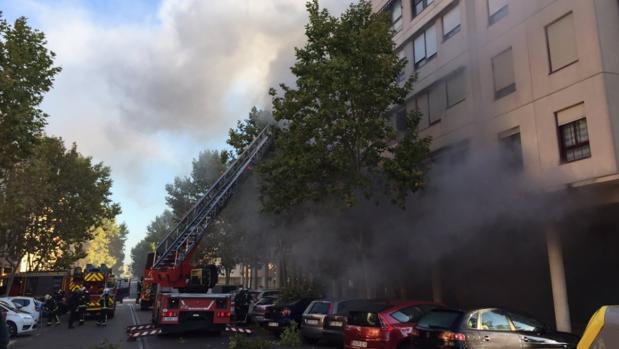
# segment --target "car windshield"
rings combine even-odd
[[[260,305],[268,305],[273,304],[276,300],[276,298],[274,297],[263,297],[255,304]]]
[[[378,313],[374,312],[362,311],[351,311],[348,316],[348,321],[347,321],[349,325],[368,327],[380,327],[381,325]]]
[[[461,311],[441,310],[433,310],[428,313],[421,318],[418,323],[418,327],[423,328],[430,328],[451,329],[455,326],[457,321],[461,318],[463,314]]]
[[[4,301],[0,301],[0,306],[1,306],[5,308],[14,312],[19,312],[19,311],[14,305],[7,303],[9,302]]]

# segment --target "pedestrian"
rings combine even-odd
[[[86,288],[82,286],[80,290],[79,297],[78,308],[79,326],[80,326],[84,325],[86,316],[86,310],[87,306],[89,303],[90,299],[89,294]]]
[[[47,321],[47,326],[51,326],[55,319],[55,324],[57,327],[60,323],[60,322],[58,314],[58,306],[55,299],[51,296],[48,294],[44,296],[45,301],[44,308],[47,315],[48,320]]]
[[[78,290],[75,290],[71,292],[71,293],[68,300],[68,307],[69,315],[68,328],[70,329],[74,328],[73,323],[78,319],[79,315],[79,309],[78,309],[80,302],[80,298],[81,298],[80,294]]]
[[[96,324],[99,326],[104,326],[107,324],[107,320],[110,316],[111,311],[113,306],[113,300],[110,294],[110,290],[106,288],[103,292],[102,296],[99,300],[100,309],[99,318]]]
[[[0,312],[0,349],[7,349],[10,341],[10,335],[7,324],[6,319],[6,312],[3,308]]]

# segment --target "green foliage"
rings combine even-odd
[[[243,121],[237,121],[237,125],[236,129],[229,129],[229,136],[227,143],[235,149],[236,155],[240,155],[245,149],[266,126],[273,123],[272,115],[268,112],[258,109],[254,106],[249,113],[248,118]]]
[[[42,133],[47,115],[38,107],[42,101],[44,93],[51,89],[55,75],[59,73],[61,69],[53,66],[55,54],[44,47],[47,43],[43,33],[28,26],[26,18],[20,17],[11,25],[3,18],[0,11],[0,164],[0,184],[8,170],[18,162],[27,158],[31,155]]]
[[[128,229],[124,223],[120,225],[113,219],[105,219],[102,224],[92,229],[91,232],[93,239],[85,244],[86,257],[82,261],[81,265],[90,264],[97,265],[105,264],[112,268],[113,272],[118,274],[123,263],[124,257],[124,247],[128,233]]]
[[[407,193],[418,189],[421,185],[411,185],[423,180],[418,164],[427,152],[428,140],[418,138],[414,128],[409,128],[404,137],[406,144],[398,144],[398,135],[389,119],[391,106],[403,104],[407,95],[412,90],[413,76],[400,84],[398,78],[407,61],[395,55],[390,22],[386,15],[373,13],[370,2],[363,1],[353,4],[338,18],[330,15],[328,11],[320,8],[317,0],[308,2],[309,22],[306,27],[307,42],[303,48],[296,49],[296,63],[291,69],[297,79],[295,88],[281,84],[282,96],[272,89],[274,119],[284,126],[275,132],[275,152],[272,158],[259,168],[262,180],[262,201],[266,210],[276,212],[286,211],[309,201],[320,202],[331,201],[345,207],[353,206],[361,196],[369,197],[376,194],[379,188],[389,191],[398,202],[403,203]],[[404,164],[403,160],[412,160],[412,164]],[[388,171],[382,166],[390,162]],[[391,160],[392,155],[397,154],[397,160]]]
[[[228,343],[228,349],[268,349],[273,347],[273,342],[263,338],[259,338],[247,336],[247,335],[236,334],[231,336]]]
[[[4,195],[0,196],[0,246],[6,246],[5,252],[10,262],[17,263],[27,254],[27,266],[31,270],[65,269],[84,256],[83,244],[93,238],[91,227],[101,224],[105,218],[114,218],[120,211],[119,206],[111,202],[111,186],[110,169],[101,163],[93,164],[91,158],[82,156],[75,145],[67,150],[60,138],[45,137],[38,144],[32,157],[20,163],[7,172]]]
[[[160,240],[174,227],[174,215],[169,210],[165,210],[162,214],[156,217],[148,226],[145,238],[133,247],[131,251],[131,256],[132,260],[131,269],[132,274],[138,276],[142,276],[145,268],[147,254],[154,251],[157,243]]]
[[[292,321],[288,327],[284,329],[284,330],[280,337],[280,345],[285,346],[290,346],[292,347],[301,346],[302,342],[303,342],[302,337],[298,325],[295,321]]]

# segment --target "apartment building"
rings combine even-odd
[[[544,224],[520,222],[509,233],[513,243],[473,241],[441,262],[441,296],[445,302],[460,306],[487,303],[523,308],[533,314],[541,313],[560,330],[582,329],[595,308],[606,303],[619,303],[619,280],[616,275],[619,264],[619,111],[619,2],[615,0],[372,0],[373,10],[387,12],[392,18],[397,54],[409,61],[403,76],[417,74],[414,90],[404,105],[393,110],[396,129],[404,124],[398,120],[405,111],[417,110],[423,114],[419,133],[433,138],[432,150],[436,155],[449,151],[457,157],[492,151],[508,159],[514,171],[520,171],[535,183],[541,195],[556,195],[575,204]],[[492,266],[467,264],[472,249],[474,254],[493,254]],[[547,207],[539,216],[553,216],[553,207]],[[538,235],[524,235],[519,230],[540,230]],[[470,288],[477,283],[484,286]]]

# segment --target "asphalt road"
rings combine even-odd
[[[226,335],[218,336],[198,333],[185,335],[147,337],[131,342],[127,342],[126,327],[138,323],[150,323],[150,311],[140,311],[131,300],[117,306],[115,318],[109,320],[106,327],[97,327],[94,319],[87,321],[84,326],[77,326],[73,329],[67,329],[67,316],[62,318],[62,324],[57,327],[46,327],[36,330],[33,334],[14,338],[8,348],[15,349],[114,349],[120,348],[137,349],[155,349],[172,348],[201,349],[207,348],[212,349],[228,349],[228,339]],[[100,345],[106,343],[117,345],[110,347]],[[303,346],[298,349],[309,349],[314,346]],[[326,345],[320,349],[327,349]]]

